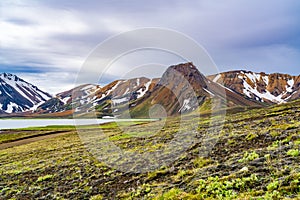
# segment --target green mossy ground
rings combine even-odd
[[[262,199],[300,199],[300,157],[299,153],[300,141],[300,101],[263,109],[253,109],[243,112],[227,115],[225,123],[218,137],[217,142],[208,154],[201,154],[202,145],[201,140],[196,139],[192,145],[171,164],[146,173],[136,173],[122,172],[111,168],[96,159],[85,147],[77,134],[73,132],[69,134],[0,151],[0,199],[159,199]],[[162,150],[173,138],[175,133],[182,129],[177,118],[170,118],[159,131],[155,130],[151,134],[150,124],[163,122],[124,123],[120,125],[115,123],[101,125],[103,131],[111,142],[125,150],[138,152]],[[190,114],[190,120],[181,123],[195,125],[196,123],[200,139],[211,123],[208,117],[197,118]],[[82,129],[94,130],[100,127],[90,126]],[[22,130],[16,131],[22,136]],[[139,132],[144,135],[137,138]],[[126,135],[121,131],[127,129]],[[44,131],[40,129],[36,131]]]
[[[59,132],[63,132],[74,131],[77,129],[73,126],[69,126],[65,125],[63,126],[56,126],[38,127],[26,128],[10,130],[2,130],[0,133],[0,144],[18,140],[32,137],[37,136],[47,135],[56,133]]]

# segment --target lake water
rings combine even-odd
[[[77,120],[71,119],[0,119],[0,130],[3,129],[28,128],[26,127],[42,127],[52,125],[84,125],[101,124],[110,122],[115,121],[155,121],[158,119],[115,119],[111,118],[113,119],[75,119]]]
[[[3,129],[25,128],[30,127],[42,127],[52,125],[76,125],[83,125],[100,124],[110,122],[116,120],[114,119],[76,119],[76,123],[74,119],[2,119],[4,120],[0,120],[0,130]]]

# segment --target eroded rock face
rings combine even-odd
[[[256,73],[248,71],[231,71],[217,75],[209,76],[209,79],[217,83],[223,83],[225,87],[227,87],[234,91],[243,95],[246,97],[257,101],[269,103],[282,103],[290,101],[299,98],[300,78],[299,76],[293,76],[286,74],[282,74],[276,73],[272,74],[260,73]]]
[[[203,88],[207,88],[207,81],[205,76],[199,72],[199,70],[193,65],[194,64],[190,62],[188,63],[180,64],[171,66],[166,70],[158,84],[160,85],[164,85],[168,84],[169,85],[173,85],[177,86],[178,84],[182,82],[182,79],[185,79],[193,88],[196,93],[200,92],[200,94],[203,90]]]
[[[153,94],[152,104],[160,104],[166,108],[169,115],[174,114],[180,112],[185,112],[193,110],[197,108],[206,98],[210,96],[208,92],[204,90],[207,86],[207,80],[204,75],[200,73],[196,67],[191,63],[185,63],[183,64],[175,65],[168,68],[156,86]]]

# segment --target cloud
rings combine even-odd
[[[186,2],[177,0],[173,1],[163,1],[155,0],[148,3],[136,0],[128,1],[111,1],[105,0],[88,2],[81,0],[74,1],[60,0],[50,0],[38,1],[30,0],[8,1],[3,0],[1,4],[0,41],[0,66],[2,71],[12,71],[30,78],[34,71],[43,78],[36,79],[37,85],[44,85],[43,80],[51,85],[49,81],[43,79],[54,77],[53,73],[62,72],[63,77],[68,75],[68,79],[53,82],[58,92],[66,85],[72,85],[76,78],[77,73],[88,56],[99,43],[111,36],[121,32],[144,27],[159,27],[173,29],[189,36],[205,47],[216,63],[221,71],[243,68],[256,71],[262,69],[269,72],[282,72],[298,74],[300,47],[300,2],[296,0],[252,1],[241,0],[215,1],[203,0]],[[123,63],[118,63],[122,69],[107,73],[107,82],[124,74],[119,72],[128,70],[130,62],[123,60]],[[165,60],[158,59],[156,55],[144,54],[149,56],[146,63],[155,62],[174,64],[180,60],[171,61],[172,56],[167,56]],[[150,68],[144,73],[151,74]],[[142,63],[141,59],[138,63]]]
[[[267,45],[253,48],[247,48],[242,50],[238,49],[232,49],[226,52],[225,50],[219,50],[219,52],[215,52],[216,55],[219,55],[219,57],[215,57],[215,61],[218,60],[222,60],[222,65],[221,72],[230,69],[239,69],[252,70],[256,72],[260,72],[273,73],[277,72],[280,73],[287,73],[293,75],[300,75],[299,70],[299,63],[296,59],[300,57],[300,50],[286,45]],[[217,61],[217,65],[221,65]]]
[[[74,78],[72,77],[76,77],[77,74],[73,72],[51,72],[37,73],[33,73],[19,72],[18,75],[19,76],[26,81],[29,82],[34,85],[38,86],[38,88],[51,94],[52,95],[54,95],[60,92],[68,90],[76,86],[74,84]]]

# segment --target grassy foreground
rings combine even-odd
[[[201,140],[195,140],[193,144],[171,164],[146,173],[121,172],[108,166],[104,163],[99,161],[86,149],[75,130],[71,127],[65,127],[71,131],[65,135],[11,148],[0,150],[0,199],[171,199],[283,199],[300,199],[300,122],[300,101],[264,109],[256,109],[228,115],[215,145],[207,155],[199,154],[201,147]],[[149,123],[128,124],[124,123],[122,127],[129,127],[126,133],[122,132],[118,124],[113,123],[101,125],[104,132],[114,144],[124,149],[137,152],[148,151],[156,151],[164,148],[180,128],[178,119],[174,118],[168,120],[161,130],[155,134],[151,133]],[[206,117],[200,119],[191,115],[191,120],[183,123],[197,124],[200,135],[209,127],[210,120]],[[30,134],[30,130],[18,130],[10,141],[24,137],[25,133]],[[44,130],[39,129],[35,131],[49,131],[55,127],[49,127]],[[96,130],[100,127],[84,127],[89,130]],[[140,134],[145,137],[135,137]]]

